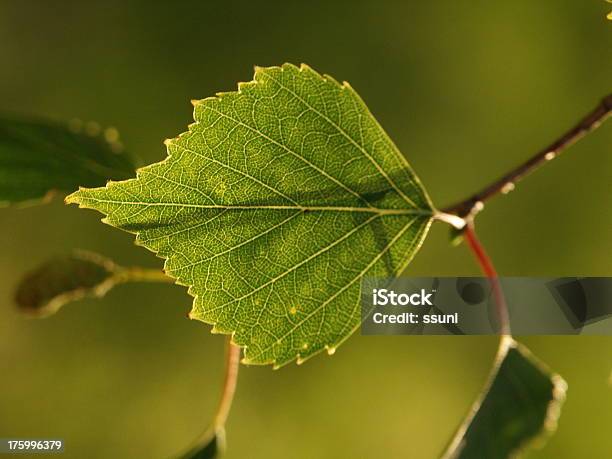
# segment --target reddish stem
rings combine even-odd
[[[505,335],[510,335],[510,327],[508,309],[499,280],[498,275],[492,262],[476,235],[474,228],[473,223],[468,223],[465,228],[463,233],[466,240],[481,268],[483,272],[489,280],[493,293],[496,307],[497,317],[499,322],[500,334]]]

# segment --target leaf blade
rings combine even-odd
[[[515,457],[536,439],[544,434],[549,434],[556,429],[556,424],[565,396],[567,385],[559,375],[552,373],[533,357],[529,351],[508,336],[503,336],[493,370],[485,392],[472,408],[467,418],[462,424],[442,459],[468,459],[485,457],[493,459],[504,459]]]
[[[55,313],[66,304],[88,296],[95,297],[101,297],[118,282],[117,275],[120,271],[119,267],[110,260],[97,254],[81,251],[76,251],[72,254],[54,257],[23,276],[15,291],[15,302],[21,312],[33,317],[46,317]]]
[[[138,170],[137,179],[109,183],[106,188],[80,190],[66,200],[102,212],[106,223],[137,234],[137,242],[166,259],[165,270],[195,297],[191,317],[214,325],[213,331],[232,334],[236,344],[245,347],[245,362],[280,366],[296,358],[298,363],[326,348],[330,353],[359,326],[359,280],[365,275],[397,276],[418,250],[435,212],[417,177],[358,96],[348,85],[341,85],[307,67],[284,66],[256,70],[254,82],[239,84],[239,91],[195,102],[194,123],[178,138],[167,142],[168,157],[162,162]]]

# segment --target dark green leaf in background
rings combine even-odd
[[[83,123],[75,121],[68,124],[46,121],[29,121],[0,117],[0,206],[48,199],[55,193],[65,193],[75,191],[80,185],[89,186],[102,186],[110,179],[124,179],[132,176],[135,168],[132,158],[126,154],[118,140],[118,132],[112,128],[103,130],[95,123]]]
[[[529,351],[509,337],[503,337],[500,346],[491,378],[484,393],[472,408],[467,418],[461,426],[443,459],[504,459],[515,457],[529,444],[539,436],[549,434],[554,431],[566,391],[566,383],[560,376],[552,373],[533,357]]]
[[[103,296],[116,282],[117,266],[111,261],[96,254],[84,252],[76,252],[72,254],[60,256],[51,259],[24,276],[17,288],[15,295],[16,304],[21,311],[29,315],[37,317],[44,317],[54,313],[66,303],[77,300],[86,296]]]
[[[66,303],[78,300],[86,296],[101,297],[105,295],[108,290],[119,284],[129,282],[174,282],[160,270],[137,267],[123,267],[104,257],[94,253],[75,250],[72,254],[57,256],[39,266],[23,277],[16,290],[15,301],[18,307],[23,313],[36,317],[45,317],[56,312]]]

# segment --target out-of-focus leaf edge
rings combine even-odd
[[[26,117],[4,112],[0,112],[0,122],[8,120],[47,126],[67,131],[76,136],[85,134],[81,133],[81,128],[75,129],[72,124],[76,123],[85,124],[80,120],[75,118],[68,121],[64,121],[53,118],[47,118],[40,116]],[[56,199],[58,196],[65,197],[78,190],[76,188],[72,190],[65,190],[54,188],[49,188],[44,195],[40,196],[18,201],[4,200],[0,199],[0,209],[9,208],[21,209],[48,204]],[[92,139],[96,140],[110,149],[116,148],[115,154],[120,154],[127,158],[131,164],[134,171],[142,164],[141,159],[133,153],[126,151],[122,143],[118,140],[110,140],[105,137],[104,133],[109,129],[115,129],[110,127],[103,127],[92,121],[99,128],[100,132],[93,134],[88,134]],[[131,178],[127,175],[124,179]],[[114,178],[108,177],[108,181]]]
[[[121,269],[111,260],[96,253],[82,250],[74,250],[71,254],[61,258],[71,259],[73,263],[79,263],[90,264],[99,266],[101,270],[105,270],[107,275],[96,284],[91,286],[78,286],[46,298],[41,299],[41,303],[34,308],[25,306],[18,300],[19,292],[29,288],[30,276],[33,274],[37,274],[43,269],[53,269],[52,263],[59,257],[54,258],[43,264],[38,266],[30,272],[23,276],[16,289],[16,302],[22,314],[34,318],[45,318],[54,314],[65,305],[88,297],[95,298],[101,298],[121,280],[119,276]]]
[[[175,458],[176,459],[217,459],[221,457],[225,454],[226,447],[225,430],[223,427],[209,429],[196,444],[185,453]]]
[[[559,374],[553,372],[524,346],[519,343],[512,337],[508,335],[502,335],[493,365],[486,382],[478,397],[469,410],[465,418],[459,426],[455,434],[440,457],[442,459],[456,459],[461,457],[460,449],[462,441],[470,426],[479,411],[493,384],[501,366],[506,356],[511,349],[516,349],[536,367],[545,374],[548,374],[552,383],[552,397],[548,405],[545,419],[540,433],[532,437],[527,438],[516,448],[510,453],[509,457],[517,457],[528,448],[542,446],[549,437],[555,432],[563,403],[566,397],[567,383]]]

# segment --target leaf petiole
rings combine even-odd
[[[499,323],[499,330],[501,335],[511,335],[508,309],[499,280],[498,275],[492,262],[476,235],[473,222],[466,225],[463,233],[470,249],[471,249],[483,272],[489,280],[493,292],[497,316]]]
[[[162,271],[158,269],[152,269],[135,266],[134,267],[118,268],[113,276],[113,280],[114,284],[134,282],[151,282],[170,283],[174,283],[174,279],[168,276]]]

